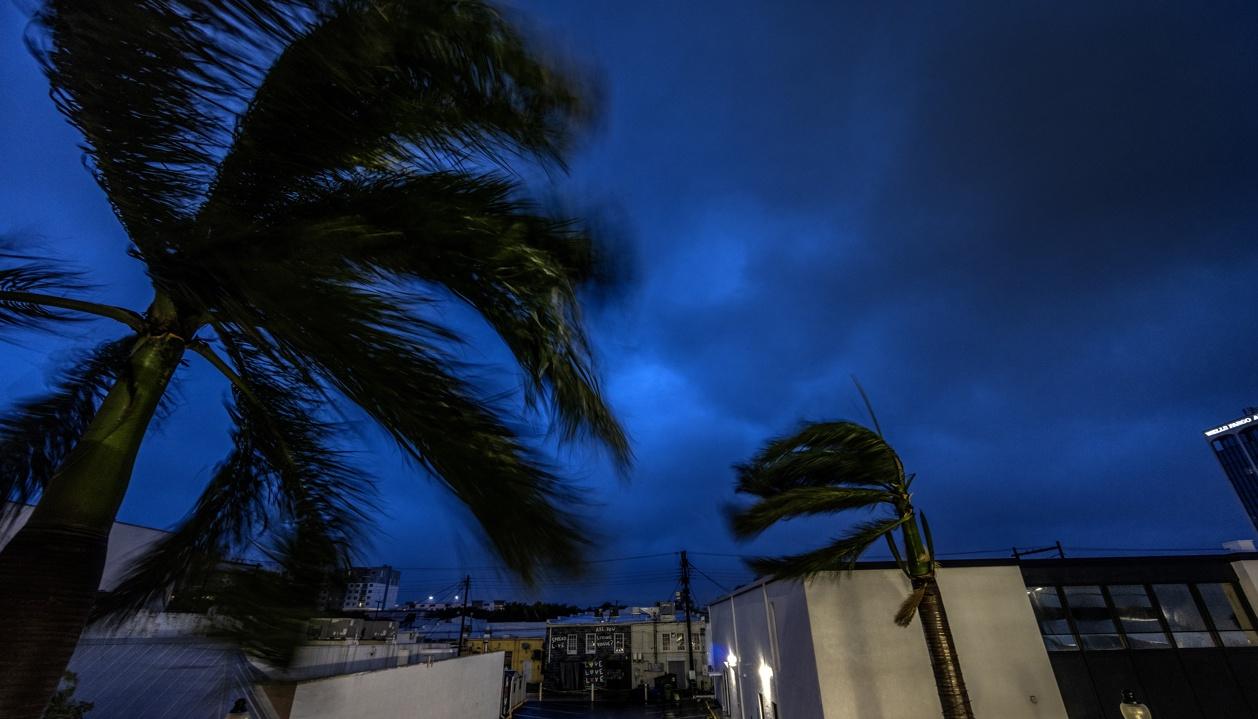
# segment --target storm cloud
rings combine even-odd
[[[625,483],[584,450],[562,455],[571,473],[588,488],[603,557],[691,551],[769,553],[812,547],[838,530],[830,520],[793,523],[745,547],[731,542],[719,509],[733,498],[731,465],[803,419],[864,418],[850,376],[868,389],[888,437],[919,476],[918,494],[944,554],[1061,542],[1075,548],[1207,548],[1254,533],[1199,432],[1258,402],[1258,315],[1253,297],[1258,268],[1258,7],[1251,3],[974,3],[946,6],[881,3],[573,2],[513,4],[545,41],[594,68],[605,83],[607,114],[556,189],[624,216],[632,283],[589,315],[607,387],[635,440],[638,463]],[[0,189],[17,224],[67,239],[69,251],[90,258],[122,235],[77,161],[73,135],[55,117],[33,63],[20,52],[18,14],[6,8],[3,27],[4,87]],[[375,443],[371,461],[381,476],[386,508],[372,559],[412,568],[406,588],[416,594],[489,560],[437,490],[415,483],[387,445]],[[175,418],[146,448],[123,518],[162,526],[181,515],[199,487],[187,457],[209,464],[222,444],[198,434],[190,451],[184,429],[215,421],[195,412]],[[588,587],[555,584],[540,591],[554,598],[652,600],[671,592],[670,557],[607,565]],[[30,350],[6,352],[12,374],[30,379],[41,355],[64,345],[43,339]],[[216,407],[222,388],[194,371],[183,389],[187,406]],[[724,583],[738,580],[736,558],[699,556],[695,562]],[[122,268],[114,290],[125,295],[143,281]]]

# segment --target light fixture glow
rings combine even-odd
[[[762,661],[758,670],[761,681],[767,688],[768,685],[773,676],[773,671],[771,667]]]
[[[732,668],[736,667],[738,662],[737,656],[731,651],[724,662],[727,667]]]

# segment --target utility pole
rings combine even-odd
[[[692,601],[690,582],[690,567],[686,550],[682,550],[680,554],[680,563],[682,594],[682,599],[685,611],[687,656],[688,658],[686,684],[688,691],[693,689],[691,676],[695,671],[694,664],[691,617]]]
[[[462,583],[463,591],[463,599],[462,610],[460,616],[460,626],[456,653],[456,657],[460,657],[463,646],[463,638],[470,587],[470,575],[466,575]]]

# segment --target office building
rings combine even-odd
[[[1258,408],[1249,407],[1244,410],[1245,416],[1205,431],[1204,436],[1210,444],[1224,471],[1234,488],[1254,526],[1258,529]]]

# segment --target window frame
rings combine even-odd
[[[1258,617],[1243,590],[1234,578],[1216,581],[1201,581],[1115,582],[1104,583],[1074,582],[1058,584],[1039,584],[1026,587],[1038,586],[1055,591],[1075,647],[1052,649],[1045,640],[1045,650],[1049,653],[1081,651],[1095,652],[1114,651],[1157,651],[1163,649],[1186,651],[1204,649],[1248,651],[1258,649],[1258,645],[1244,646],[1233,646],[1225,643],[1198,585],[1221,585],[1230,587],[1242,603],[1241,608],[1258,631]],[[1066,587],[1099,587],[1110,615],[1110,619],[1123,646],[1112,649],[1087,648],[1084,644],[1084,636],[1101,636],[1096,633],[1086,634],[1080,632],[1074,617],[1074,608],[1067,599]],[[1141,586],[1148,599],[1164,638],[1169,641],[1170,645],[1133,647],[1129,637],[1155,633],[1131,633],[1126,630],[1110,590],[1110,586]],[[1163,604],[1154,587],[1164,585],[1186,587],[1191,605],[1202,619],[1205,629],[1180,633],[1208,633],[1211,644],[1207,647],[1181,646],[1166,616]],[[1063,636],[1045,634],[1036,615],[1036,627],[1043,639],[1049,636]],[[1035,603],[1028,601],[1034,613]]]

